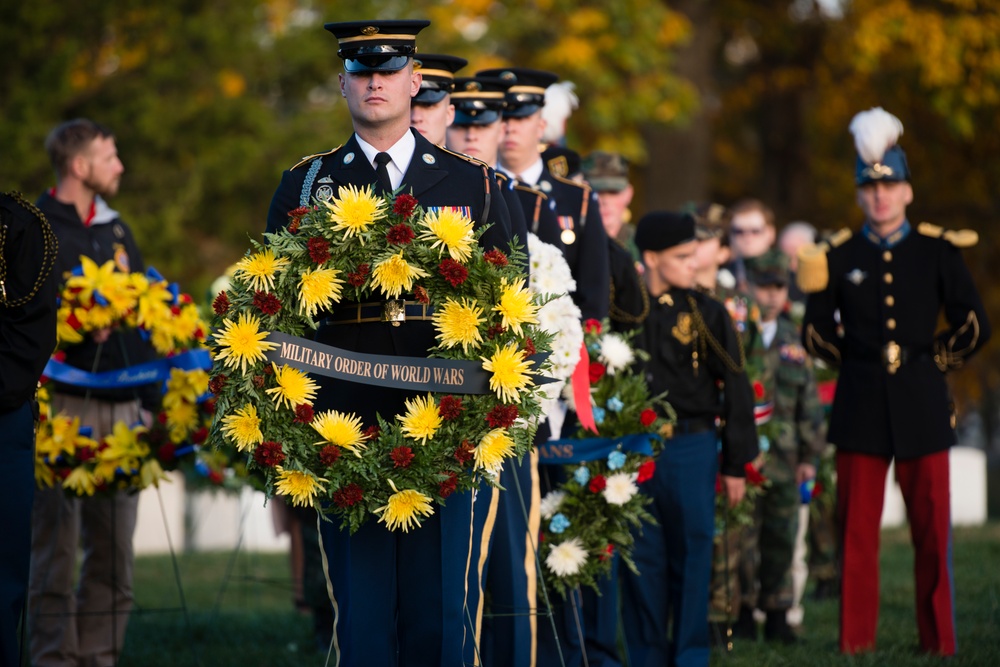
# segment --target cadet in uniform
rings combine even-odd
[[[416,34],[429,23],[425,21],[362,21],[325,25],[340,40],[339,56],[345,61],[340,83],[354,122],[355,133],[343,147],[308,159],[285,173],[272,201],[267,228],[272,231],[286,225],[290,209],[335,197],[338,185],[375,185],[383,190],[411,193],[424,208],[457,207],[467,210],[478,226],[490,225],[479,241],[485,248],[509,248],[509,217],[490,168],[432,144],[410,128],[410,98],[419,91],[421,76],[412,64]],[[466,623],[467,570],[470,566],[472,494],[454,495],[415,531],[397,534],[371,520],[352,536],[333,522],[322,522],[321,531],[335,610],[334,644],[339,666],[381,665],[462,665],[466,642],[474,641]],[[360,352],[424,357],[435,342],[430,316],[409,314],[398,328],[385,322],[357,322],[360,307],[342,303],[321,325],[315,336],[319,342]],[[375,423],[376,412],[390,419],[414,393],[323,379],[315,408],[356,412],[367,426]]]
[[[831,238],[827,248],[800,253],[799,282],[808,295],[802,339],[809,353],[841,368],[830,420],[828,440],[837,446],[838,517],[841,523],[842,575],[839,649],[846,654],[874,650],[879,600],[879,532],[887,470],[893,460],[907,511],[915,553],[916,608],[921,650],[946,657],[956,653],[951,546],[948,449],[956,442],[954,412],[945,378],[946,371],[958,368],[989,339],[990,330],[980,298],[959,249],[976,243],[975,232],[952,232],[925,223],[912,227],[905,212],[913,197],[905,154],[896,142],[903,129],[899,120],[879,107],[856,115],[851,124],[858,155],[856,162],[857,200],[866,217],[859,234],[844,230]],[[941,314],[948,325],[938,332]]]
[[[410,125],[419,132],[430,142],[439,146],[445,146],[447,128],[454,118],[455,109],[449,97],[453,89],[455,73],[468,63],[466,59],[448,55],[428,54],[421,54],[414,56],[414,69],[420,73],[422,78],[419,92],[412,98],[410,113]]]
[[[56,283],[52,276],[58,245],[51,227],[41,212],[16,193],[2,193],[0,197],[0,369],[0,433],[4,434],[0,451],[4,459],[5,480],[0,489],[0,504],[5,510],[4,536],[0,543],[0,665],[21,665],[18,626],[25,624],[22,616],[27,594],[31,546],[31,521],[34,492],[34,450],[37,409],[35,394],[42,371],[56,344]]]
[[[623,571],[623,614],[629,665],[636,667],[708,665],[709,635],[706,621],[712,553],[716,475],[720,470],[730,505],[740,501],[745,491],[744,465],[757,455],[757,438],[753,421],[753,402],[739,338],[723,305],[694,288],[695,222],[689,215],[655,211],[641,218],[634,239],[643,256],[652,307],[635,344],[649,354],[644,371],[652,395],[668,391],[667,397],[677,414],[678,421],[659,458],[654,477],[641,489],[654,499],[649,509],[659,525],[645,527],[636,538],[634,558],[641,577]],[[717,435],[721,435],[721,464],[717,448]],[[672,632],[667,631],[672,616]]]
[[[756,639],[757,630],[752,611],[757,607],[766,613],[765,640],[793,643],[798,639],[788,624],[787,613],[794,601],[791,568],[798,526],[801,483],[814,478],[819,457],[822,452],[824,415],[820,404],[811,360],[800,343],[800,332],[795,323],[784,314],[788,301],[789,272],[787,256],[773,248],[745,261],[751,292],[760,308],[760,345],[750,349],[748,365],[759,367],[767,412],[758,411],[758,433],[768,441],[767,457],[762,472],[772,483],[756,501],[754,525],[744,530],[740,581],[741,603],[737,635]]]
[[[588,186],[550,173],[541,156],[538,146],[544,126],[541,114],[546,88],[559,78],[552,73],[524,68],[481,70],[477,76],[498,78],[511,85],[507,90],[504,117],[506,133],[500,147],[500,168],[519,182],[535,187],[554,199],[565,256],[578,286],[572,297],[585,318],[604,319],[609,313],[609,280],[607,240],[596,199]]]

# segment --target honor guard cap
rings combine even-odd
[[[655,211],[646,214],[638,221],[634,237],[634,243],[640,251],[661,251],[695,240],[695,222],[693,217],[685,213],[662,211]]]
[[[759,286],[775,285],[780,286],[788,286],[790,278],[788,257],[785,253],[772,247],[759,256],[744,259],[748,279],[752,283]]]
[[[582,171],[584,178],[595,192],[621,192],[629,186],[629,166],[627,160],[620,154],[601,151],[594,151],[583,160]]]
[[[509,85],[506,96],[506,106],[504,112],[504,117],[516,118],[527,117],[538,111],[544,106],[546,88],[559,80],[557,75],[550,72],[525,68],[497,68],[477,72],[477,76],[498,78]]]
[[[504,109],[506,92],[509,85],[498,78],[476,76],[476,77],[455,78],[451,100],[455,107],[455,115],[452,125],[457,126],[482,125],[489,125],[500,120]]]
[[[901,120],[879,107],[856,114],[852,120],[849,128],[854,137],[857,153],[855,173],[856,182],[859,186],[875,182],[910,181],[910,173],[904,151],[896,144],[903,131]]]
[[[467,65],[468,61],[463,58],[448,55],[428,54],[422,53],[414,56],[414,69],[422,74],[422,81],[420,89],[412,100],[413,103],[427,105],[437,104],[453,91],[454,77],[455,73]]]
[[[426,20],[390,20],[388,21],[360,21],[329,23],[325,24],[324,28],[334,34],[339,43],[338,56],[344,60],[345,71],[352,73],[382,71],[397,71],[403,69],[416,52],[415,38],[417,33],[431,23]]]

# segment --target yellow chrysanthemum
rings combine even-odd
[[[260,426],[260,420],[255,406],[248,403],[241,409],[223,418],[223,425],[222,430],[225,436],[234,441],[239,451],[248,451],[263,441],[263,436]]]
[[[80,417],[70,417],[60,412],[57,416],[40,423],[36,437],[36,457],[53,461],[63,453],[71,456],[75,454],[78,448],[83,447],[96,448],[97,442],[79,434],[80,422]]]
[[[432,439],[441,425],[442,421],[437,404],[435,403],[432,395],[428,393],[427,397],[417,397],[412,400],[405,400],[406,413],[399,418],[403,426],[402,431],[406,436],[415,440],[419,440],[425,445],[428,439]]]
[[[198,424],[198,411],[195,403],[179,402],[165,409],[170,439],[175,444],[183,443],[187,438],[188,434],[197,428]]]
[[[485,321],[482,308],[464,298],[460,303],[450,299],[434,313],[433,322],[439,333],[437,337],[447,349],[462,344],[463,351],[467,352],[470,345],[478,346],[483,340],[478,327]]]
[[[99,298],[105,302],[98,307],[108,310],[111,320],[116,319],[135,307],[137,295],[132,285],[128,274],[118,271],[112,259],[99,266],[88,257],[81,256],[81,274],[72,276],[67,281],[67,289],[78,290],[74,296],[80,304],[87,305],[92,301],[96,303]]]
[[[387,259],[382,261],[375,266],[372,273],[372,287],[381,290],[387,297],[397,298],[404,290],[408,292],[412,290],[416,278],[428,276],[427,272],[417,266],[410,265],[403,257],[402,251],[397,255],[393,255]]]
[[[311,406],[319,387],[306,373],[286,365],[279,367],[272,362],[272,366],[274,370],[274,376],[277,386],[266,390],[267,394],[271,395],[278,407],[286,406],[291,409],[308,402]]]
[[[447,250],[452,259],[459,262],[466,262],[471,256],[472,248],[475,243],[474,224],[472,220],[456,210],[449,207],[426,213],[421,222],[427,229],[420,234],[421,239],[433,241],[432,247],[441,247]]]
[[[234,277],[247,280],[254,291],[273,291],[275,279],[278,273],[290,264],[290,259],[286,257],[275,257],[273,250],[269,248],[260,252],[249,255],[245,257],[237,263],[234,273]]]
[[[94,469],[94,475],[96,479],[111,482],[119,469],[129,473],[139,472],[141,460],[149,454],[149,449],[147,445],[139,440],[138,436],[148,430],[143,426],[130,427],[124,422],[116,422],[110,435],[106,436],[102,442],[107,446],[97,452],[97,463]]]
[[[140,484],[142,488],[146,488],[150,486],[154,486],[158,487],[160,481],[170,481],[157,459],[152,458],[142,463],[140,475]]]
[[[374,194],[371,187],[358,188],[352,185],[339,187],[337,198],[331,201],[324,203],[330,214],[330,219],[334,224],[333,231],[344,231],[344,237],[348,238],[356,234],[363,243],[364,239],[361,235],[369,227],[385,216],[385,201],[380,197]]]
[[[202,369],[185,370],[177,368],[172,368],[170,377],[167,381],[167,390],[163,397],[163,406],[168,408],[181,403],[196,403],[198,398],[208,391],[208,373]]]
[[[324,439],[316,444],[332,444],[347,449],[360,457],[360,450],[365,447],[364,438],[361,427],[361,419],[355,415],[343,413],[335,410],[332,410],[316,414],[312,422],[312,427]]]
[[[432,515],[434,510],[429,497],[415,490],[409,489],[398,491],[394,483],[389,479],[390,485],[394,492],[388,499],[387,504],[376,509],[375,513],[380,515],[379,522],[384,523],[389,530],[400,528],[406,533],[412,527],[420,527],[420,517],[426,517]]]
[[[275,467],[279,475],[275,485],[276,492],[280,495],[290,496],[293,506],[309,507],[313,504],[315,496],[322,490],[325,479],[316,477],[308,473],[292,470],[286,470],[279,466]]]
[[[503,428],[498,428],[491,431],[484,436],[474,451],[475,462],[477,467],[492,475],[499,474],[505,460],[513,455],[515,443]]]
[[[532,301],[532,293],[524,287],[524,279],[520,278],[508,285],[505,278],[502,284],[500,301],[498,305],[494,306],[493,310],[501,314],[503,326],[512,330],[521,336],[521,325],[528,323],[538,323],[537,316],[538,307]]]
[[[57,312],[57,343],[75,344],[83,341],[83,335],[68,322],[73,314],[73,308],[64,302]]]
[[[63,487],[74,492],[79,496],[93,496],[96,490],[96,481],[93,475],[82,466],[72,470],[68,476],[62,482]]]
[[[321,309],[327,309],[334,303],[339,301],[344,282],[336,276],[340,273],[335,269],[328,268],[303,271],[300,277],[299,286],[299,312],[309,317],[313,317]]]
[[[258,318],[247,313],[243,313],[239,317],[238,323],[231,320],[224,321],[224,330],[216,335],[216,344],[220,347],[215,356],[215,361],[223,361],[226,366],[234,369],[239,368],[245,374],[248,363],[253,364],[266,358],[264,352],[276,348],[278,344],[264,340],[270,332],[259,330],[260,322]]]
[[[490,389],[495,391],[500,399],[508,403],[519,403],[521,399],[519,391],[532,383],[528,371],[533,362],[524,358],[523,353],[513,342],[501,349],[498,349],[490,359],[483,358],[483,368],[492,373],[490,380]]]
[[[165,281],[158,281],[150,283],[142,274],[132,274],[133,284],[137,287],[138,296],[136,312],[136,325],[141,327],[152,328],[161,321],[172,317],[170,306],[174,296],[169,289],[169,284]]]

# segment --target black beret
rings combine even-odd
[[[638,221],[634,238],[634,242],[640,251],[661,251],[691,241],[695,240],[695,222],[693,217],[685,213],[662,211],[654,211],[645,215]]]

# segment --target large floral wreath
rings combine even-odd
[[[483,479],[492,484],[506,459],[528,451],[540,410],[534,373],[544,369],[551,336],[537,326],[538,301],[525,286],[523,251],[482,250],[473,221],[457,208],[423,210],[413,196],[378,197],[368,188],[345,186],[330,201],[292,210],[287,228],[265,235],[267,245],[256,242],[235,270],[230,287],[215,299],[215,362],[209,388],[219,397],[211,437],[253,454],[250,465],[263,471],[269,492],[287,497],[291,503],[336,514],[353,531],[373,515],[390,530],[415,528],[453,493],[477,487]],[[277,347],[270,332],[301,336],[317,326],[316,318],[343,303],[395,299],[407,296],[431,308],[437,344],[429,353],[435,358],[471,362],[488,375],[488,393],[463,395],[429,392],[406,401],[404,415],[379,415],[376,423],[363,423],[358,415],[332,410],[315,413],[312,406],[318,386],[304,370],[266,359]]]
[[[111,432],[99,441],[92,439],[92,430],[77,417],[51,411],[49,377],[43,378],[43,389],[39,392],[40,422],[36,433],[35,478],[40,489],[59,485],[71,495],[86,496],[121,490],[138,490],[160,483],[166,470],[173,470],[197,459],[198,446],[205,438],[214,401],[207,398],[208,374],[199,365],[203,361],[192,352],[202,348],[208,328],[191,298],[151,268],[144,273],[120,272],[112,260],[100,265],[83,255],[61,291],[57,323],[58,347],[46,371],[59,376],[64,363],[66,346],[81,342],[85,335],[103,329],[137,329],[163,357],[182,362],[180,367],[169,368],[169,376],[164,378],[162,408],[151,427],[121,422],[114,424]],[[70,381],[76,372],[64,379]]]
[[[583,584],[597,588],[599,579],[610,573],[612,555],[617,552],[628,568],[637,571],[631,556],[634,543],[633,530],[653,520],[645,508],[652,499],[639,491],[639,485],[653,477],[656,456],[662,448],[661,435],[667,434],[676,417],[662,396],[651,396],[643,375],[633,372],[632,366],[642,351],[633,349],[628,334],[605,332],[605,325],[595,319],[584,322],[585,342],[592,360],[588,369],[593,416],[599,435],[580,427],[576,433],[577,447],[592,443],[601,456],[564,466],[566,481],[543,498],[541,505],[542,524],[539,555],[547,574],[546,580],[560,595]],[[605,439],[608,443],[602,446],[597,437]]]

